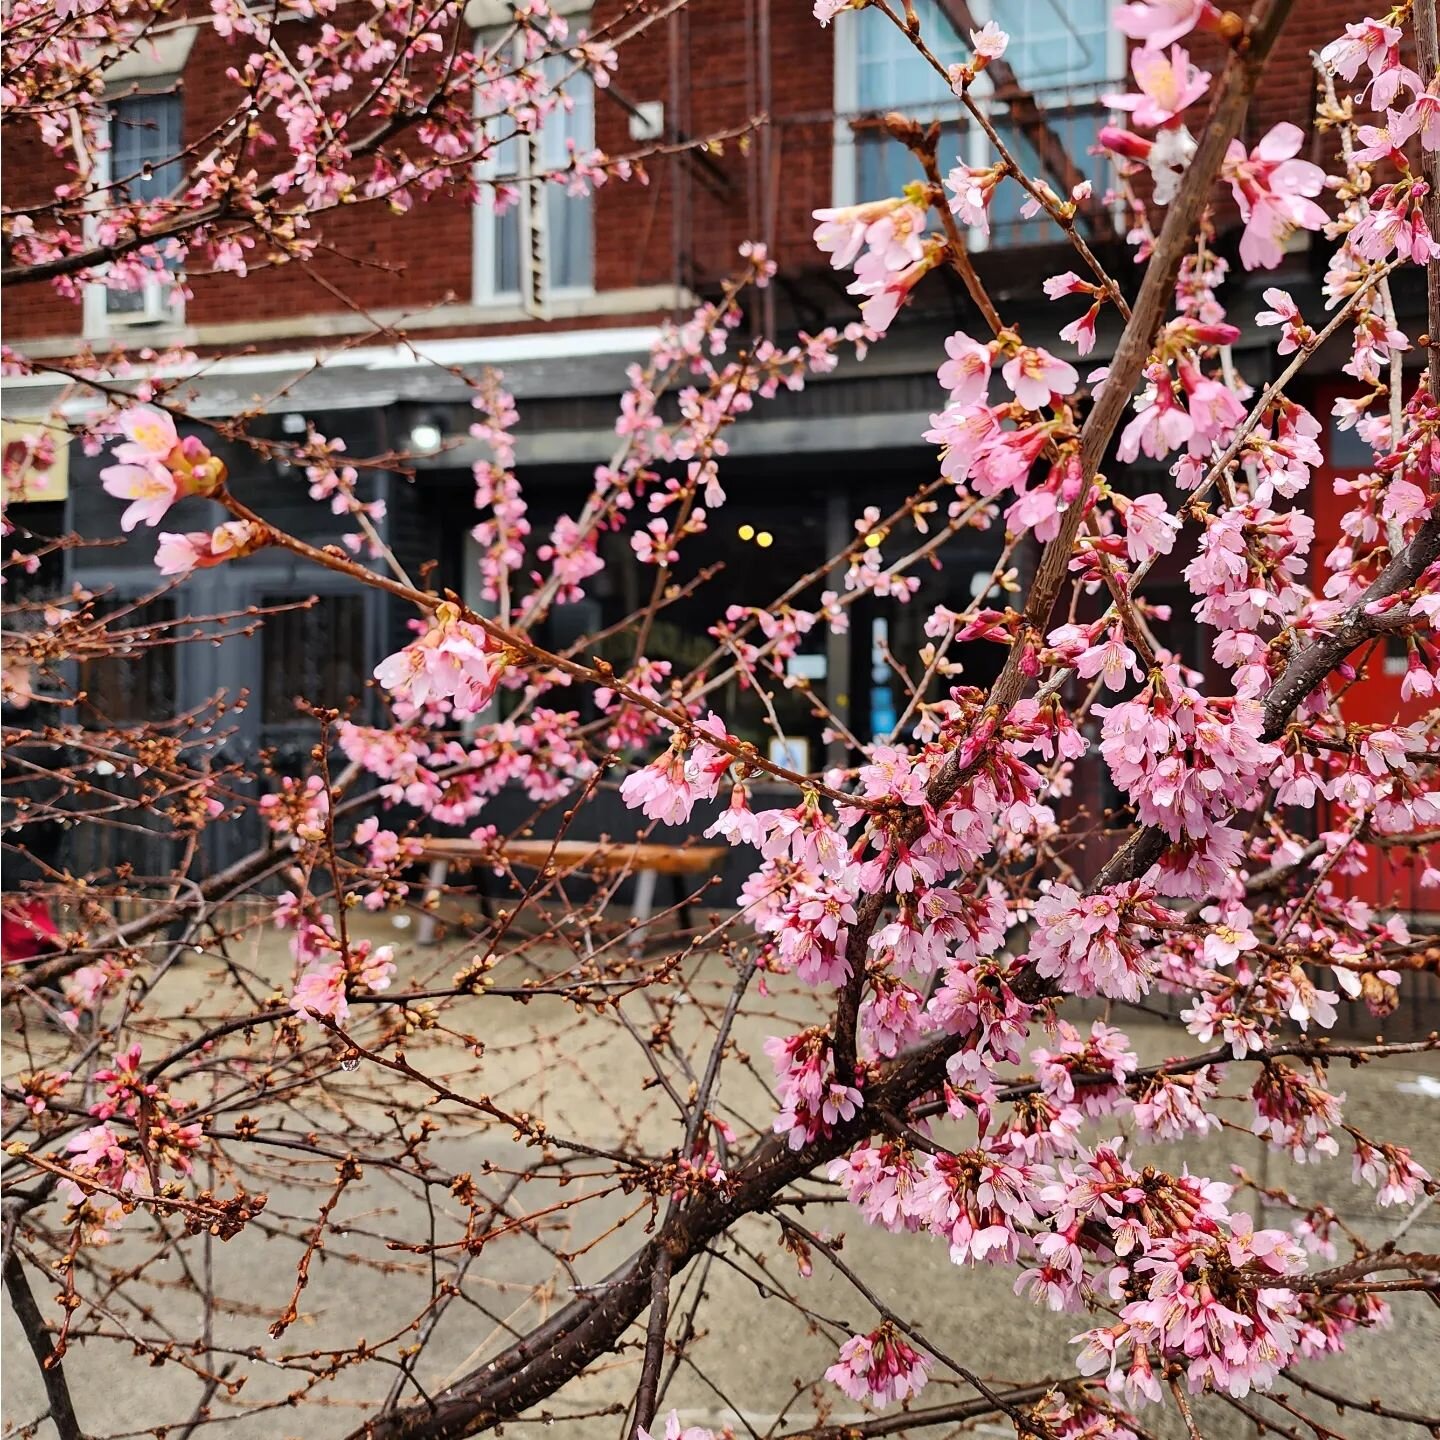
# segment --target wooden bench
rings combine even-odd
[[[539,840],[508,841],[488,845],[461,838],[431,838],[423,841],[419,857],[429,862],[426,896],[429,905],[446,885],[451,865],[492,865],[498,862],[538,870],[552,864],[560,875],[586,871],[601,873],[634,872],[636,879],[632,913],[634,923],[629,942],[631,949],[642,948],[654,903],[657,875],[684,877],[719,874],[729,854],[729,846],[680,847],[664,844],[619,841]],[[433,909],[425,912],[416,937],[421,945],[434,944],[437,922]],[[682,897],[681,920],[686,926],[689,922]]]

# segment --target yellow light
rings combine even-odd
[[[755,537],[755,531],[752,525],[747,523],[740,526],[737,532],[739,537],[743,541],[748,541]]]
[[[878,531],[870,531],[864,538],[864,543],[867,548],[877,548],[883,541],[884,537],[882,532]]]
[[[755,538],[755,543],[761,548],[769,548],[773,542],[773,535],[767,531],[760,531]]]

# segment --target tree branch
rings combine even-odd
[[[18,1256],[12,1251],[4,1261],[4,1283],[33,1355],[39,1367],[50,1407],[49,1414],[61,1440],[85,1440],[74,1411],[60,1357],[54,1348],[47,1325],[36,1301]]]
[[[635,1403],[635,1427],[648,1429],[654,1417],[660,1376],[665,1352],[665,1340],[669,1311],[669,1289],[672,1259],[668,1251],[661,1249],[652,1273],[650,1306],[641,1376]]]
[[[1076,1379],[1064,1379],[998,1392],[993,1401],[983,1397],[934,1407],[904,1410],[862,1421],[825,1425],[807,1430],[788,1432],[787,1440],[872,1440],[877,1437],[901,1434],[937,1425],[951,1425],[1001,1412],[1008,1406],[1032,1405],[1043,1400],[1052,1393],[1064,1393],[1071,1388],[1083,1387],[1084,1381]]]

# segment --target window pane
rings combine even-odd
[[[167,596],[116,620],[110,628],[116,640],[112,654],[82,662],[78,669],[78,689],[87,695],[81,710],[83,724],[94,726],[140,724],[171,717],[177,709],[177,647],[171,643],[147,644],[146,624],[161,624],[175,619],[175,600]]]
[[[1112,78],[1108,73],[1108,0],[990,0],[993,18],[1011,37],[1004,59],[1011,65],[1019,82],[1029,88],[1071,88],[1100,84]]]
[[[266,617],[261,631],[263,680],[262,721],[265,726],[314,725],[295,709],[296,696],[324,707],[345,708],[348,700],[364,697],[367,674],[363,595],[324,595],[307,607],[288,610]],[[293,596],[266,596],[261,603],[268,606],[295,602]]]
[[[520,220],[521,208],[517,203],[502,214],[493,217],[495,240],[493,285],[497,294],[518,294],[520,287]]]
[[[144,311],[146,304],[146,296],[143,290],[122,291],[107,290],[105,296],[105,307],[108,314],[138,313]]]
[[[947,85],[896,26],[885,23],[858,26],[857,102],[861,111],[881,111],[899,106],[912,106],[926,102],[943,106],[948,112],[958,104]],[[946,66],[968,59],[969,50],[935,0],[916,0],[915,7],[929,48]]]
[[[1112,81],[1106,0],[977,0],[971,9],[978,24],[991,17],[1011,36],[1004,58],[1021,86],[1034,94],[1075,166],[1090,177],[1098,194],[1109,184],[1105,161],[1089,154],[1104,118],[1097,99]],[[943,131],[939,159],[943,171],[959,161],[988,164],[997,158],[972,126],[965,126],[961,105],[895,26],[857,26],[856,100],[861,111],[872,115],[896,108],[921,121],[954,119]],[[919,166],[900,144],[862,126],[855,131],[854,154],[857,199],[870,199],[897,194],[908,181],[920,178]],[[917,0],[923,33],[936,56],[946,65],[969,58],[970,52],[935,0]],[[1044,173],[1031,146],[1014,127],[1004,123],[1003,97],[991,100],[990,111],[1003,138],[1030,174]],[[1026,197],[1016,184],[999,186],[991,210],[992,224],[1012,225]],[[993,77],[987,76],[976,85],[977,99]]]
[[[547,288],[589,288],[593,283],[593,210],[591,196],[567,194],[563,183],[544,185],[540,198],[545,207],[544,279]],[[539,132],[538,169],[547,172],[567,167],[572,153],[585,154],[594,149],[593,88],[588,75],[573,75],[565,82],[565,92],[572,102],[570,108],[558,107],[544,118]],[[491,212],[491,254],[489,282],[492,293],[511,296],[521,291],[523,249],[528,242],[521,229],[526,222],[523,205],[516,204],[500,216]],[[535,148],[512,136],[496,147],[491,172],[498,176],[522,176],[529,173]],[[544,74],[551,83],[563,79],[573,65],[567,56],[549,56],[543,63]]]
[[[567,195],[560,186],[547,186],[547,202],[549,283],[556,288],[588,288],[593,282],[593,259],[591,205],[589,197]]]
[[[178,157],[182,145],[180,96],[173,94],[133,96],[116,101],[111,109],[111,140],[110,169],[117,199],[144,202],[169,198],[183,181],[186,166]],[[110,314],[142,313],[148,304],[144,290],[113,291],[106,292],[106,311]],[[177,268],[167,260],[164,269]],[[158,273],[161,263],[154,262]]]
[[[150,201],[169,197],[183,179],[185,167],[179,156],[182,143],[180,97],[176,94],[126,97],[112,106],[111,135],[111,171],[113,180],[122,193],[134,201]]]
[[[881,199],[900,195],[906,184],[924,179],[923,169],[911,150],[877,128],[865,128],[856,131],[857,194],[860,199]],[[942,128],[937,155],[942,172],[947,172],[963,159],[967,132],[962,124],[950,124]]]
[[[564,185],[552,184],[546,187],[547,252],[548,282],[554,288],[588,288],[593,280],[592,207],[591,197],[568,194]],[[566,84],[566,92],[574,104],[569,110],[560,107],[547,118],[541,132],[541,162],[546,169],[558,169],[568,164],[572,153],[585,154],[594,148],[593,89],[589,74],[577,74]],[[567,57],[552,57],[545,62],[547,77],[558,82],[570,64]]]

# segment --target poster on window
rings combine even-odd
[[[6,504],[64,500],[68,492],[68,461],[69,433],[65,428],[41,421],[4,420],[0,439],[3,449],[3,499]]]

